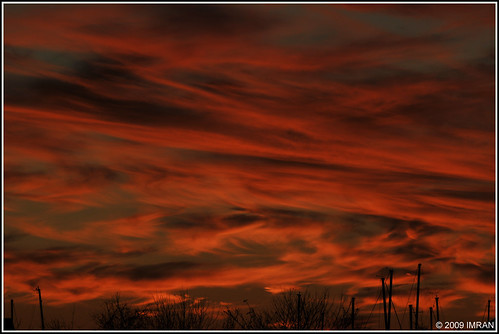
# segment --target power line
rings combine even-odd
[[[392,303],[391,303],[393,307],[394,312],[396,316],[397,320],[399,324],[400,329],[402,329],[402,326],[397,313],[395,307],[394,302],[393,304],[393,300],[392,299]]]
[[[487,311],[487,306],[489,305],[486,305],[484,309],[484,310],[481,321],[484,322],[485,318],[485,315]]]
[[[381,289],[379,289],[379,291],[378,296],[374,305],[368,317],[363,326],[363,327],[367,326],[368,323],[374,310],[377,305],[377,303],[381,295]]]
[[[404,308],[404,312],[402,317],[402,321],[404,320],[406,313],[408,305],[408,304],[410,301],[410,300],[414,286],[416,278],[415,274],[413,277],[413,280],[410,291],[406,304]]]

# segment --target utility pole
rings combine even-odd
[[[388,314],[387,329],[390,329],[391,325],[391,314],[392,296],[392,289],[393,273],[393,269],[390,269],[389,274],[390,272],[389,287],[389,297],[388,310]]]
[[[429,309],[430,323],[430,327],[429,327],[431,331],[433,328],[433,309],[431,306]]]
[[[438,302],[439,298],[438,296],[435,297],[436,305],[436,317],[437,322],[440,321],[439,314],[439,306]]]
[[[413,327],[413,306],[411,303],[409,306],[409,316],[410,328],[412,331]]]
[[[352,326],[352,330],[354,329],[355,313],[355,299],[356,298],[352,297],[352,306],[351,317],[352,321],[351,326]]]
[[[41,291],[39,287],[39,285],[35,290],[38,292],[39,298],[40,313],[41,317],[41,322],[42,330],[46,329],[45,328],[44,323],[43,311],[42,302]]]
[[[421,264],[418,264],[418,268],[417,287],[417,296],[416,301],[415,320],[415,328],[417,331],[418,327],[418,322],[419,304],[420,285],[420,280]]]
[[[487,310],[488,308],[487,315],[487,322],[490,322],[490,306],[491,300],[489,299],[488,301],[488,305]]]
[[[302,293],[298,292],[297,297],[298,297],[297,308],[298,315],[297,316],[297,329],[300,329],[301,315],[301,308],[300,310],[301,304],[301,294]]]
[[[15,329],[14,322],[14,314],[13,303],[13,299],[10,300],[11,312],[11,316],[10,318],[4,317],[4,329],[7,330],[13,330]]]
[[[387,318],[386,298],[385,293],[385,278],[383,277],[381,277],[382,287],[383,301],[384,311],[384,315],[385,329],[388,329]]]

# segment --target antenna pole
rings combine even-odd
[[[387,329],[390,329],[391,323],[391,314],[392,296],[392,289],[393,273],[393,269],[390,269],[389,274],[390,272],[389,287],[389,297],[388,310],[388,314]]]
[[[418,322],[419,304],[420,285],[420,278],[421,268],[421,264],[418,264],[418,269],[417,288],[417,296],[416,301],[415,320],[415,328],[417,331],[418,327]]]
[[[44,323],[43,311],[42,302],[41,291],[39,287],[39,285],[35,290],[38,292],[39,298],[40,313],[41,317],[41,322],[42,330],[46,329],[45,328]]]
[[[381,277],[382,287],[383,301],[384,311],[384,315],[385,329],[388,329],[387,312],[386,304],[385,287],[385,278],[383,277]]]

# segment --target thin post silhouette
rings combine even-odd
[[[10,302],[11,314],[10,318],[4,316],[4,321],[3,325],[5,330],[13,330],[15,329],[14,322],[14,314],[13,303],[13,299],[11,299]]]
[[[440,321],[439,314],[439,306],[438,302],[439,298],[438,295],[436,298],[435,296],[436,306],[436,317],[437,322]]]
[[[39,286],[35,289],[38,292],[39,298],[40,314],[41,318],[41,322],[42,330],[46,329],[45,328],[44,323],[43,311],[42,302],[41,291],[39,287]]]
[[[430,324],[430,330],[433,329],[433,308],[431,307],[429,308]]]
[[[417,296],[416,301],[415,320],[415,328],[417,331],[418,327],[418,322],[419,304],[420,285],[420,278],[421,268],[421,264],[418,264],[418,269],[417,288]]]
[[[355,313],[355,299],[356,298],[352,297],[352,307],[351,316],[352,320],[351,327],[352,325],[352,330],[354,329]]]
[[[392,291],[393,273],[393,269],[390,269],[389,274],[390,272],[389,287],[389,295],[388,312],[387,329],[390,329],[391,325],[391,314],[392,296]]]
[[[412,331],[413,327],[413,306],[411,303],[409,306],[409,318],[410,328]]]
[[[382,289],[383,300],[384,312],[384,317],[385,329],[388,329],[387,314],[386,300],[385,291],[385,278],[383,277],[381,277]]]

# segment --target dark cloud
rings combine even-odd
[[[139,5],[136,10],[147,17],[150,25],[149,30],[151,33],[162,34],[171,34],[175,36],[184,36],[188,37],[213,35],[218,37],[231,36],[236,36],[241,37],[257,33],[262,32],[277,24],[278,18],[269,16],[261,12],[256,13],[254,6],[238,5],[223,6],[219,5],[172,5],[168,6],[160,5]]]
[[[118,172],[113,169],[100,165],[83,164],[81,165],[72,165],[74,166],[66,165],[60,167],[64,171],[68,174],[66,181],[69,186],[98,184],[100,185],[112,183],[123,182],[124,176]]]
[[[322,224],[326,222],[332,217],[327,214],[319,211],[308,210],[302,208],[284,207],[264,207],[259,209],[259,212],[267,217],[267,224],[271,226],[281,227],[292,226],[303,226],[311,224]]]
[[[250,214],[246,214],[242,213],[244,214],[233,214],[222,218],[223,221],[229,224],[229,226],[242,226],[256,222],[262,220],[262,217],[258,215]]]
[[[245,90],[247,86],[243,81],[239,80],[234,76],[230,76],[229,73],[225,73],[221,67],[219,71],[194,71],[189,69],[177,68],[173,68],[165,72],[165,76],[173,80],[184,83],[190,86],[200,88],[212,93],[223,94],[223,95]]]
[[[322,213],[294,208],[262,208],[247,212],[243,212],[226,215],[220,215],[213,213],[183,213],[178,215],[166,216],[158,219],[165,228],[180,229],[193,229],[222,230],[230,228],[236,228],[252,224],[256,222],[263,222],[269,226],[291,226],[314,222],[324,222],[328,216]]]
[[[447,227],[439,226],[431,223],[420,220],[410,220],[412,221],[408,221],[408,227],[413,230],[417,232],[418,236],[425,237],[438,234],[445,234],[452,233],[454,229]]]
[[[34,150],[37,152],[48,152],[54,154],[60,154],[67,157],[74,156],[76,151],[83,150],[85,145],[82,141],[75,138],[66,138],[63,142],[54,133],[45,131],[42,127],[36,126],[27,126],[28,120],[24,119],[21,119],[10,122],[4,133],[5,139],[9,144],[23,147]],[[21,167],[14,163],[12,167],[8,166],[9,173],[12,172],[17,173],[13,170],[19,170]],[[29,166],[29,169],[33,169],[33,166]]]
[[[486,100],[478,106],[476,99],[487,95],[481,87],[479,93],[475,86],[481,81],[474,81],[464,81],[459,84],[448,82],[449,88],[442,87],[437,94],[433,93],[423,94],[415,96],[409,101],[386,111],[392,115],[400,115],[409,119],[417,124],[423,124],[427,130],[436,128],[471,129],[476,129],[493,133],[495,116],[490,111],[493,106],[492,101]],[[492,92],[492,86],[489,91]],[[455,93],[459,90],[459,94]]]
[[[237,304],[239,304],[246,300],[252,305],[259,303],[271,297],[271,295],[263,286],[256,284],[246,284],[232,287],[215,287],[203,286],[192,289],[189,290],[189,294],[195,297],[203,297],[213,301],[219,301]]]
[[[163,226],[167,228],[178,229],[195,229],[205,225],[205,221],[193,220],[178,218],[177,217],[173,218],[169,216],[167,216],[160,219],[160,220],[163,224]]]
[[[394,240],[405,241],[408,237],[406,232],[410,230],[422,238],[432,235],[439,234],[451,233],[452,229],[436,225],[420,220],[409,220],[392,217],[359,213],[345,212],[335,216],[331,217],[330,224],[325,224],[328,229],[324,236],[326,238],[333,238],[334,242],[343,243],[362,243],[365,238],[374,238],[381,235],[387,235],[388,240]]]
[[[462,17],[462,15],[468,16],[469,12],[469,7],[465,4],[429,4],[404,4],[402,7],[394,4],[380,5],[372,9],[379,9],[380,11],[390,13],[394,15],[401,15],[409,17],[413,17],[419,19],[425,16],[429,18],[434,17],[438,17],[440,11],[444,11],[451,17]],[[491,4],[482,4],[475,9],[474,13],[478,18],[491,20],[487,23],[493,20]],[[352,8],[362,9],[358,6],[354,5]]]
[[[86,58],[75,63],[73,67],[75,77],[93,81],[101,81],[110,82],[114,85],[117,81],[120,84],[132,84],[138,86],[154,87],[154,85],[150,82],[145,80],[128,68],[127,65],[118,60],[100,55]]]
[[[207,212],[208,213],[184,213],[176,215],[166,216],[159,218],[159,221],[164,228],[170,229],[191,230],[189,229],[217,230],[223,228],[218,222],[215,215]]]
[[[101,278],[112,277],[118,277],[128,279],[133,281],[154,280],[176,277],[181,277],[187,275],[192,275],[195,273],[192,271],[200,267],[198,263],[183,261],[176,261],[174,262],[166,262],[150,265],[140,265],[136,266],[126,265],[104,265],[96,267],[89,271],[89,273]]]
[[[114,120],[136,124],[182,126],[193,127],[199,127],[209,122],[207,114],[190,109],[174,105],[160,105],[144,100],[117,99],[105,96],[95,92],[84,86],[52,78],[40,78],[9,74],[8,79],[10,83],[5,92],[6,103],[10,105],[33,106],[44,109],[52,109],[52,108],[83,111],[100,118]]]
[[[71,246],[67,247],[55,247],[43,249],[39,249],[35,251],[11,250],[5,260],[7,264],[30,262],[44,264],[67,263],[76,262],[80,260],[81,258],[86,257],[92,253],[88,249],[75,246]]]
[[[98,266],[98,262],[93,261],[97,258],[121,258],[121,259],[137,257],[153,254],[157,249],[154,247],[143,247],[132,249],[126,252],[120,252],[101,248],[97,248],[90,246],[58,246],[60,247],[41,248],[34,250],[26,250],[18,247],[10,249],[6,257],[5,262],[9,264],[24,263],[58,264],[63,263],[70,264],[75,263],[75,264],[87,261],[84,265],[79,265],[73,272],[83,272],[91,268]],[[55,272],[68,274],[74,270],[67,272],[58,270]]]
[[[28,236],[30,235],[27,233],[17,232],[13,232],[7,233],[9,232],[4,232],[4,243],[10,243],[19,241]]]
[[[108,56],[114,59],[119,61],[122,65],[130,64],[147,67],[161,63],[163,61],[161,57],[156,56],[137,52],[128,53],[114,53]]]
[[[460,190],[442,189],[438,189],[433,192],[435,197],[441,196],[462,199],[477,201],[490,202],[494,202],[496,194],[494,190],[486,191],[472,191]]]
[[[44,279],[53,280],[64,280],[81,278],[82,276],[87,274],[91,271],[103,265],[100,262],[91,260],[83,264],[76,264],[72,266],[60,268],[54,268],[49,271],[49,275]]]
[[[474,278],[480,282],[486,284],[492,284],[494,281],[495,265],[491,263],[487,264],[458,263],[453,263],[452,266],[455,271],[461,274],[464,274],[465,277]]]
[[[322,169],[323,170],[339,170],[350,171],[359,170],[354,167],[345,166],[338,164],[325,163],[318,160],[306,159],[298,160],[294,158],[277,158],[261,155],[249,155],[233,153],[216,152],[212,152],[189,149],[175,149],[183,159],[189,160],[192,159],[204,160],[209,163],[216,164],[221,163],[231,165],[260,166],[271,166],[285,168]]]
[[[4,181],[8,183],[14,183],[18,182],[35,177],[44,177],[48,176],[46,171],[36,170],[32,171],[28,170],[25,166],[7,166],[4,171]]]
[[[360,39],[353,42],[349,41],[346,45],[342,46],[344,48],[343,52],[348,53],[355,53],[361,50],[367,50],[374,53],[383,50],[396,50],[400,52],[406,52],[410,50],[421,48],[426,46],[437,45],[447,42],[452,38],[448,35],[437,33],[430,33],[428,34],[420,34],[417,36],[412,37],[391,35],[381,34],[364,39]]]
[[[234,238],[225,242],[222,247],[214,250],[213,254],[216,254],[218,260],[230,265],[243,268],[252,268],[273,266],[285,263],[279,258],[286,253],[285,246],[282,244],[273,244],[266,242],[261,242],[239,238]]]
[[[397,254],[407,261],[426,261],[433,258],[438,257],[439,251],[435,249],[428,243],[422,240],[408,240],[404,245],[387,250],[383,253]]]
[[[124,38],[131,35],[145,34],[166,39],[180,39],[185,42],[204,38],[215,37],[220,39],[234,37],[251,37],[258,33],[265,32],[276,24],[280,19],[261,12],[256,12],[252,6],[239,5],[223,6],[217,5],[175,4],[171,5],[157,4],[139,4],[132,7],[115,5],[116,16],[107,21],[94,22],[80,25],[76,30],[81,33],[92,35]],[[120,20],[118,15],[126,15],[132,13],[142,20],[131,23],[126,21]]]
[[[268,208],[261,210],[273,215],[280,216],[288,217],[303,218],[318,220],[323,220],[328,216],[322,212],[316,211],[306,210],[298,208],[289,208],[285,207],[283,208]]]
[[[214,152],[203,151],[191,149],[170,149],[172,153],[176,153],[180,160],[188,161],[193,160],[203,161],[210,164],[220,164],[238,166],[273,167],[283,172],[287,169],[294,171],[301,169],[306,170],[329,171],[341,172],[344,178],[355,183],[360,183],[365,182],[369,183],[375,180],[380,183],[394,184],[403,182],[407,183],[424,184],[430,184],[442,186],[467,188],[474,187],[481,189],[493,189],[493,182],[479,179],[456,176],[442,173],[419,170],[408,168],[404,171],[388,171],[382,168],[370,167],[357,167],[346,165],[330,163],[314,159],[301,159],[281,157],[277,158],[268,156],[248,155],[232,153]],[[300,175],[300,177],[307,178],[313,178],[313,175]],[[428,189],[430,195],[433,189]]]
[[[318,248],[309,242],[306,241],[301,239],[294,239],[296,240],[291,240],[287,245],[293,249],[296,249],[301,252],[307,254],[313,254],[317,252]]]
[[[92,55],[88,53],[71,52],[46,48],[32,48],[9,44],[5,46],[5,64],[7,71],[15,71],[20,69],[27,70],[32,70],[32,73],[36,73],[41,69],[47,68],[49,67],[56,72],[62,72],[72,68],[76,63]]]

